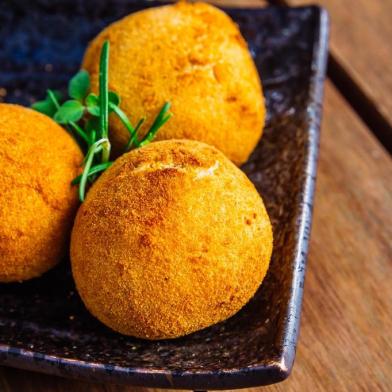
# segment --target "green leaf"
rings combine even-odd
[[[87,111],[92,115],[96,117],[99,117],[100,115],[100,109],[98,105],[93,106],[89,105],[91,106],[87,106]]]
[[[86,101],[86,105],[89,106],[99,105],[99,100],[97,95],[93,93],[91,93],[87,96]]]
[[[100,124],[99,122],[99,118],[97,117],[92,117],[86,122],[85,129],[85,130],[89,138],[89,143],[90,145],[94,143],[96,140],[97,132],[99,129]]]
[[[81,101],[85,98],[89,91],[90,87],[90,77],[88,72],[84,70],[81,70],[70,80],[68,88],[68,92],[70,97],[75,99]]]
[[[35,102],[31,107],[35,110],[46,115],[50,117],[53,117],[57,110],[57,109],[53,101],[50,97],[48,93],[46,97],[44,100],[43,100]],[[61,95],[58,91],[53,91],[53,93],[57,100],[61,99]]]
[[[98,117],[100,116],[100,102],[99,97],[92,93],[91,93],[87,96],[86,100],[87,110],[91,115]],[[120,98],[118,94],[114,92],[110,91],[108,94],[109,106],[109,112],[113,112],[114,110],[113,106],[118,106],[120,102]]]
[[[121,100],[120,101],[120,96],[116,93],[112,91],[109,91],[108,95],[109,103],[111,103],[117,106],[119,105]]]
[[[52,102],[47,100],[41,100],[43,101],[38,101],[33,104],[32,105],[31,107],[35,110],[46,115],[52,118],[56,111],[56,109]]]
[[[78,101],[74,100],[70,100],[62,104],[54,116],[55,121],[61,124],[67,124],[71,122],[76,122],[80,120],[83,115],[84,111],[84,106]]]
[[[98,98],[95,94],[91,93],[87,96],[86,100],[87,110],[90,114],[94,116],[99,117],[100,115],[99,99]]]

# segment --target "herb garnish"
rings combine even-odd
[[[109,42],[105,40],[101,50],[99,72],[99,96],[90,92],[90,74],[84,70],[79,71],[70,81],[68,87],[68,94],[71,99],[60,104],[61,94],[56,91],[48,90],[45,100],[34,103],[32,108],[51,117],[58,123],[63,125],[81,142],[85,155],[82,174],[73,180],[72,184],[79,186],[79,199],[84,202],[87,184],[95,181],[99,174],[112,165],[110,158],[111,144],[109,138],[109,114],[112,113],[118,117],[129,133],[129,138],[125,147],[126,151],[146,145],[152,141],[160,128],[168,121],[171,116],[169,112],[170,103],[165,103],[148,131],[143,138],[139,141],[138,132],[146,119],[141,118],[134,127],[127,116],[120,107],[120,96],[113,91],[109,91],[108,84],[109,56]]]

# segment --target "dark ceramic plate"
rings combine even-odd
[[[293,366],[297,340],[315,180],[323,83],[326,63],[328,22],[326,12],[316,7],[294,8],[270,8],[258,10],[243,9],[229,10],[247,39],[263,80],[268,109],[268,119],[264,137],[244,169],[263,196],[274,226],[275,243],[271,267],[263,284],[249,304],[235,316],[225,322],[184,338],[169,341],[151,342],[122,336],[107,329],[86,311],[76,292],[66,263],[41,278],[22,284],[0,285],[0,364],[65,376],[99,381],[167,388],[211,389],[237,388],[273,383],[285,379]],[[0,92],[5,101],[26,104],[43,96],[47,87],[63,89],[69,77],[77,70],[87,42],[108,23],[128,13],[153,3],[127,0],[96,1],[68,0],[0,1]]]

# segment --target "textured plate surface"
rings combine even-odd
[[[170,341],[150,342],[122,336],[109,330],[88,314],[75,291],[67,261],[40,279],[21,284],[0,284],[0,363],[12,366],[65,376],[156,387],[204,389],[236,388],[277,382],[287,377],[293,365],[299,324],[316,167],[323,81],[325,74],[328,23],[326,13],[317,7],[289,9],[273,7],[259,10],[229,10],[249,43],[263,81],[268,108],[268,119],[264,137],[244,169],[262,195],[273,223],[275,243],[271,267],[263,284],[249,304],[235,316],[225,322],[184,338]],[[80,0],[48,0],[3,2],[0,7],[0,94],[5,101],[26,104],[44,96],[46,87],[64,89],[68,78],[77,70],[87,42],[108,23],[137,9],[154,5],[150,2],[119,0],[89,2]]]

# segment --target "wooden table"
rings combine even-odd
[[[392,160],[387,151],[392,151],[392,0],[325,0],[320,2],[330,11],[332,20],[331,55],[325,100],[313,227],[305,291],[301,331],[296,362],[291,376],[287,381],[270,387],[249,389],[245,391],[392,391]],[[8,368],[0,368],[0,391],[27,391],[118,392],[135,391],[152,392],[152,390],[112,385],[90,384]],[[265,3],[260,0],[222,0],[214,3],[260,6]],[[287,4],[296,5],[311,3],[299,0],[287,0]]]

